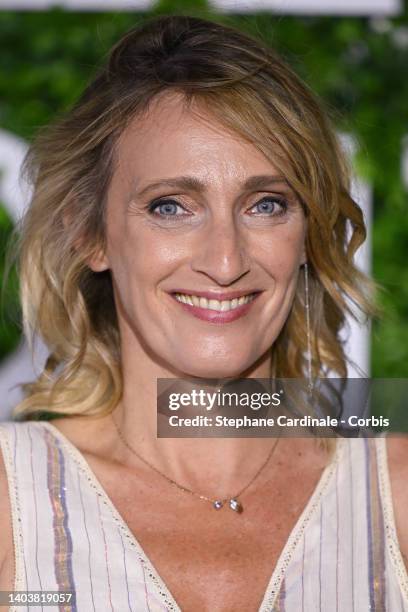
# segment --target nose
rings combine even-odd
[[[196,272],[202,273],[221,286],[227,286],[234,283],[249,271],[250,267],[250,259],[248,254],[244,236],[241,229],[237,227],[231,218],[223,220],[219,218],[210,223],[200,237],[200,244],[197,244],[192,260],[191,267]]]

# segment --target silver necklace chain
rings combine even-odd
[[[280,436],[278,436],[269,453],[265,460],[250,481],[235,495],[231,497],[226,497],[222,499],[215,499],[198,493],[180,484],[165,474],[141,456],[127,441],[112,415],[112,420],[119,437],[123,444],[141,461],[147,466],[180,490],[190,494],[202,500],[210,502],[213,508],[217,510],[221,509],[227,501],[231,509],[238,513],[243,512],[243,507],[238,498],[248,489],[266,467],[270,460],[277,446]]]

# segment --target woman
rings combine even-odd
[[[27,166],[34,182],[34,196],[21,229],[20,260],[22,302],[27,336],[37,330],[50,347],[50,357],[39,379],[26,387],[27,396],[15,411],[25,422],[5,424],[0,428],[4,463],[1,480],[1,585],[2,590],[73,591],[76,597],[64,610],[357,610],[408,610],[407,576],[401,555],[408,552],[408,530],[404,518],[408,447],[401,439],[316,440],[312,437],[175,439],[156,437],[156,379],[218,379],[323,376],[330,371],[346,376],[346,360],[339,337],[350,297],[368,315],[376,311],[369,296],[373,284],[353,265],[353,254],[366,236],[362,214],[348,192],[345,166],[329,124],[311,93],[274,53],[255,40],[226,27],[191,17],[162,17],[130,32],[113,49],[106,64],[70,113],[41,136],[31,149]],[[56,417],[51,423],[41,419],[46,411]],[[386,459],[390,467],[392,502]]]

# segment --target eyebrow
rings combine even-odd
[[[206,187],[205,183],[194,177],[188,176],[177,177],[159,180],[149,184],[140,191],[134,191],[132,195],[134,197],[140,197],[153,190],[162,187],[176,188],[188,191],[193,191],[199,193],[205,192]],[[288,186],[290,186],[283,175],[257,175],[249,178],[241,185],[244,191],[260,191],[277,183],[283,183]]]

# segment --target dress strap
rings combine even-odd
[[[1,450],[7,477],[9,498],[11,510],[12,529],[14,549],[14,591],[26,590],[24,566],[23,537],[21,523],[21,514],[16,476],[15,455],[14,450],[16,443],[16,434],[14,425],[11,423],[2,423],[0,426],[0,450]],[[18,609],[14,607],[11,607],[10,612]]]
[[[380,494],[383,511],[386,542],[401,590],[408,602],[408,574],[402,556],[397,535],[390,482],[387,451],[387,445],[386,432],[374,438],[376,446]]]

